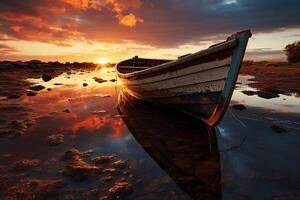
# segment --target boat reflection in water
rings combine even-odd
[[[145,150],[157,163],[178,185],[185,192],[193,199],[221,199],[221,188],[220,161],[218,148],[214,128],[209,127],[203,123],[196,119],[181,113],[160,108],[156,106],[136,99],[123,91],[121,91],[118,100],[118,110],[124,122],[135,138]]]

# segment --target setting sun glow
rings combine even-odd
[[[109,59],[105,58],[97,58],[96,61],[96,63],[101,64],[105,64],[109,63]]]

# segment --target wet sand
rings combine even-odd
[[[243,67],[230,106],[222,122],[213,129],[207,127],[197,120],[178,112],[171,112],[165,109],[142,102],[136,102],[119,95],[120,89],[115,77],[114,69],[109,67],[81,66],[75,67],[55,65],[51,67],[25,67],[1,68],[0,77],[0,199],[7,199],[192,199],[291,199],[300,197],[300,161],[298,155],[300,151],[300,108],[298,90],[299,86],[291,81],[289,86],[281,72],[289,76],[289,80],[293,80],[298,70],[285,70],[277,67],[253,70],[257,67]],[[256,92],[266,89],[272,82],[269,78],[263,79],[270,71],[270,76],[279,77],[276,82],[277,96],[269,98]],[[242,91],[252,91],[246,94]]]
[[[255,88],[261,91],[265,91],[270,93],[279,94],[288,94],[295,93],[300,96],[300,83],[299,85],[300,79],[300,64],[292,64],[286,66],[282,66],[274,64],[276,66],[255,66],[257,65],[251,66],[243,66],[241,69],[240,74],[251,75],[255,77],[251,79],[255,82],[249,84],[250,86]]]
[[[0,193],[1,199],[115,199],[133,198],[138,199],[149,199],[158,198],[162,195],[166,197],[178,196],[184,199],[190,199],[147,154],[135,140],[124,124],[121,117],[116,108],[118,83],[114,81],[115,76],[113,68],[74,68],[74,69],[59,67],[50,73],[52,78],[46,81],[42,77],[45,71],[34,72],[29,68],[19,68],[2,70],[0,85],[6,90],[1,94],[0,103]],[[28,91],[36,91],[36,96],[27,95]],[[13,94],[17,94],[15,99],[9,97]],[[25,83],[20,86],[19,82]]]

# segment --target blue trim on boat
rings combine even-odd
[[[235,84],[237,76],[239,72],[241,62],[243,58],[246,46],[247,46],[247,42],[249,37],[247,37],[244,35],[238,35],[237,38],[237,44],[238,44],[234,51],[230,68],[224,88],[223,93],[223,95],[225,98],[226,99],[231,97],[232,89],[232,85]]]
[[[234,90],[235,85],[239,72],[247,45],[248,40],[251,36],[252,35],[249,29],[241,32],[237,32],[236,36],[237,44],[236,48],[235,48],[232,56],[232,60],[230,68],[221,97],[221,100],[219,104],[215,109],[212,114],[212,116],[208,119],[202,119],[205,121],[210,125],[213,126],[219,123],[223,116],[228,106],[231,99],[232,94]]]

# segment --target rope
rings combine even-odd
[[[246,140],[247,136],[247,134],[245,134],[245,135],[239,144],[235,145],[232,146],[226,149],[222,150],[219,151],[221,152],[225,152],[238,148],[242,146]],[[229,112],[230,114],[231,112],[231,114],[235,120],[239,122],[241,125],[242,126],[245,128],[247,128],[247,126],[240,120],[234,115],[230,109],[231,108],[228,108]]]

